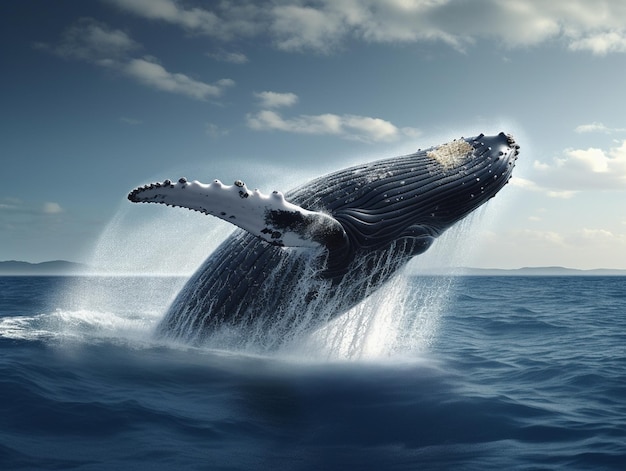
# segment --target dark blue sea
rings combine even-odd
[[[626,277],[412,277],[396,283],[325,329],[271,353],[193,347],[156,340],[151,333],[184,279],[159,277],[0,277],[0,470],[294,470],[626,470]]]

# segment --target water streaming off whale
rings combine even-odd
[[[392,278],[383,289],[373,294],[340,317],[315,330],[309,330],[312,312],[301,299],[312,289],[323,289],[323,283],[313,276],[301,279],[297,285],[303,297],[283,308],[282,314],[292,327],[287,332],[279,322],[269,332],[247,335],[245,344],[241,342],[241,335],[226,328],[217,332],[200,345],[202,349],[238,352],[242,354],[262,353],[280,357],[322,360],[371,359],[418,354],[427,351],[436,334],[441,314],[446,308],[454,276],[420,276],[419,263],[415,263]],[[4,319],[4,334],[17,338],[26,337],[54,339],[58,341],[84,342],[113,341],[129,345],[167,345],[177,348],[188,348],[188,344],[155,337],[156,326],[187,280],[187,276],[127,276],[126,267],[135,264],[142,264],[158,255],[159,263],[174,263],[163,258],[172,239],[166,234],[154,237],[151,244],[156,254],[146,254],[145,250],[138,250],[138,233],[145,229],[140,225],[133,229],[129,224],[127,212],[123,211],[111,221],[95,248],[90,266],[108,270],[104,275],[70,279],[58,294],[60,309],[32,318]],[[480,215],[466,220],[439,240],[429,256],[431,260],[443,259],[447,266],[461,265],[467,254],[467,234],[480,224]],[[225,231],[217,224],[212,235],[219,239]],[[333,315],[333,303],[325,307],[329,320]],[[162,221],[165,225],[171,213],[163,212]],[[341,304],[341,290],[334,302]],[[180,243],[176,250],[185,251],[185,245]],[[273,353],[268,353],[267,345],[274,345]],[[193,226],[198,223],[191,218],[187,223]],[[281,276],[278,266],[276,277]]]

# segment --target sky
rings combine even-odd
[[[356,163],[406,154],[463,136],[504,132],[513,134],[522,148],[512,182],[464,230],[473,235],[454,238],[455,250],[472,253],[465,263],[478,267],[564,266],[574,268],[626,268],[626,2],[619,0],[365,0],[261,1],[137,0],[65,1],[23,0],[0,3],[0,123],[0,260],[44,261],[62,259],[86,263],[106,244],[105,256],[130,259],[141,252],[141,264],[197,263],[226,234],[225,223],[192,212],[127,202],[126,194],[136,186],[181,175],[202,181],[244,179],[249,187],[285,191],[316,176]]]

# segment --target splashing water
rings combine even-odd
[[[401,273],[383,287],[380,291],[306,338],[301,345],[286,347],[286,352],[293,351],[306,355],[355,360],[362,359],[378,359],[422,352],[427,349],[435,334],[439,317],[450,279],[441,277],[424,279],[411,279]]]
[[[162,345],[163,341],[154,337],[154,329],[196,266],[217,246],[230,230],[228,225],[207,223],[206,218],[160,212],[151,214],[148,228],[142,221],[129,223],[129,212],[122,210],[111,222],[100,238],[90,264],[105,275],[72,278],[55,302],[58,307],[53,311],[30,317],[6,317],[0,320],[0,334],[4,337],[85,342],[103,341],[133,345]],[[426,351],[435,339],[441,315],[447,307],[455,272],[428,276],[428,266],[459,266],[472,248],[468,236],[482,217],[480,214],[466,219],[442,236],[427,253],[418,257],[377,291],[341,316],[325,323],[314,331],[307,329],[311,322],[301,302],[288,307],[297,320],[286,336],[279,321],[273,335],[281,335],[280,348],[272,354],[292,358],[342,360],[377,359],[420,354]],[[235,351],[250,354],[265,350],[258,346],[274,341],[251,335],[245,345],[229,345],[226,337],[205,344],[203,348]],[[297,289],[306,294],[309,281],[304,278]],[[333,305],[326,308],[330,320]],[[137,272],[149,272],[151,276],[140,276]],[[146,231],[151,233],[146,241]]]
[[[411,354],[426,350],[434,338],[440,314],[447,307],[450,288],[454,278],[451,273],[437,276],[428,276],[409,267],[393,277],[379,290],[376,280],[346,277],[337,288],[331,281],[317,278],[311,262],[316,254],[293,253],[280,259],[278,263],[262,282],[253,304],[244,303],[236,316],[252,319],[248,325],[240,327],[225,324],[218,326],[206,337],[203,329],[199,329],[197,325],[211,325],[210,310],[205,303],[187,303],[191,296],[205,296],[204,292],[196,295],[194,289],[203,285],[202,277],[212,272],[204,272],[190,284],[191,289],[182,292],[181,298],[161,331],[165,338],[179,339],[211,348],[242,351],[253,354],[265,354],[269,351],[297,357],[348,359],[377,358]],[[473,224],[470,220],[442,237],[440,247],[432,253],[445,253],[447,262],[455,261],[454,253],[462,253],[455,247],[461,247],[464,254],[468,249],[466,230]],[[377,275],[394,269],[393,246],[374,261],[378,266],[368,271]],[[367,299],[352,308],[353,292],[363,293]],[[264,312],[255,317],[256,306],[262,306],[274,312]],[[284,280],[285,276],[295,277],[295,285]],[[346,312],[335,320],[336,312]],[[289,286],[288,292],[279,289],[285,285]],[[371,261],[362,261],[368,268]],[[411,271],[420,276],[410,276]]]
[[[419,355],[427,351],[436,337],[441,316],[447,308],[450,301],[450,292],[457,275],[454,268],[447,268],[444,273],[433,275],[419,268],[420,261],[426,255],[421,255],[370,296],[347,312],[305,338],[295,338],[281,350],[285,353],[291,354],[349,360],[394,358]],[[480,214],[466,218],[442,236],[430,250],[429,257],[441,262],[430,266],[440,267],[442,259],[451,267],[459,267],[468,255],[472,244],[467,238],[480,218]]]

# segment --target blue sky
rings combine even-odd
[[[153,180],[182,176],[203,181],[245,179],[249,187],[286,190],[315,176],[354,163],[406,153],[462,136],[503,131],[514,134],[522,147],[515,178],[472,226],[472,266],[509,268],[533,265],[626,268],[626,121],[624,117],[626,61],[626,5],[623,1],[411,0],[221,2],[157,0],[49,1],[0,2],[2,46],[0,153],[3,185],[0,189],[0,260],[41,261],[55,259],[87,261],[106,233],[111,247],[132,245],[133,252],[156,250],[160,257],[203,257],[190,244],[213,245],[224,223],[184,212],[129,204],[125,198],[130,189]]]

